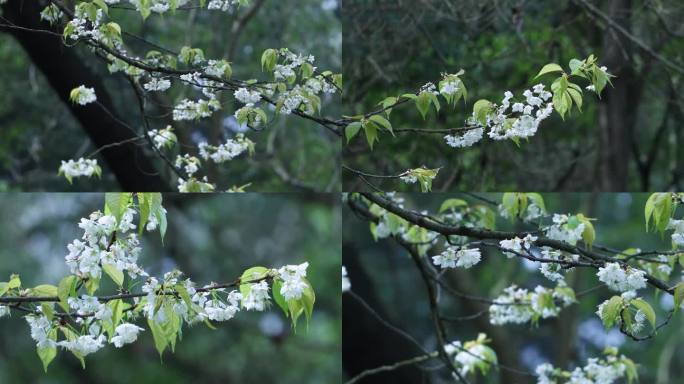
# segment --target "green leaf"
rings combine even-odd
[[[265,70],[270,72],[274,70],[277,60],[277,51],[274,49],[268,49],[263,52],[261,59],[262,71]]]
[[[540,193],[528,193],[526,194],[528,198],[528,199],[532,201],[534,204],[540,208],[542,212],[546,212],[546,210],[544,200]]]
[[[619,296],[614,296],[603,306],[601,316],[604,326],[607,329],[611,328],[616,322],[618,320],[620,311],[621,311],[623,303],[623,299]]]
[[[582,106],[582,101],[583,101],[581,92],[573,88],[569,88],[567,91],[570,96],[577,106],[579,111],[581,112]]]
[[[303,295],[301,299],[303,303],[304,311],[306,316],[307,324],[308,325],[312,315],[315,302],[315,294],[313,288],[310,283],[307,279],[303,279],[307,285],[307,288],[303,291]]]
[[[50,363],[53,361],[57,354],[57,350],[56,346],[49,347],[47,346],[45,347],[37,347],[37,353],[42,362],[45,372],[47,372],[47,369]],[[56,342],[57,334],[57,329],[51,329],[48,333],[48,338]]]
[[[535,79],[543,75],[548,73],[559,72],[563,72],[563,70],[561,66],[557,64],[553,63],[552,63],[545,65],[535,77]]]
[[[74,275],[70,275],[62,279],[58,285],[58,291],[57,295],[60,300],[60,305],[65,311],[69,311],[70,309],[67,302],[68,298],[75,295],[75,289],[77,282],[78,278]]]
[[[105,214],[114,216],[118,224],[129,204],[131,197],[131,193],[105,193]]]
[[[464,200],[460,199],[446,199],[441,205],[439,210],[439,214],[450,209],[459,207],[464,206],[468,207],[468,203]]]
[[[483,99],[476,101],[473,107],[473,114],[475,118],[482,126],[486,126],[487,122],[487,117],[490,113],[492,109],[492,104],[490,101]]]
[[[45,285],[40,285],[35,287],[31,289],[31,295],[33,296],[44,297],[57,297],[58,295],[58,287],[51,285],[43,284]]]
[[[391,123],[385,118],[379,115],[373,115],[368,119],[376,123],[381,126],[387,130],[394,136],[394,135]]]
[[[683,301],[684,301],[684,282],[681,282],[675,287],[674,292],[674,312],[678,311],[681,306]]]
[[[670,193],[653,193],[646,202],[645,209],[646,229],[648,232],[651,216],[653,219],[653,224],[655,229],[662,233],[666,228],[673,210],[672,201],[670,197]]]
[[[656,315],[653,309],[649,303],[640,298],[636,298],[631,300],[630,304],[637,309],[645,313],[647,319],[653,328],[657,327],[656,326]]]
[[[95,4],[102,9],[105,14],[108,14],[108,7],[104,2],[103,0],[93,0],[94,5]]]
[[[21,286],[21,281],[19,275],[13,274],[12,276],[11,274],[10,280],[8,284],[8,289],[13,289],[22,287]]]
[[[148,325],[152,333],[156,349],[161,357],[164,351],[169,343],[164,332],[160,326],[152,319],[148,319]]]
[[[124,282],[124,275],[122,271],[121,271],[113,265],[106,263],[102,265],[102,268],[107,275],[120,287],[122,287]]]
[[[519,201],[517,193],[508,192],[503,194],[502,200],[502,204],[507,213],[510,218],[514,218],[518,216],[519,208]]]
[[[584,224],[584,229],[582,235],[583,240],[586,245],[591,248],[595,240],[596,236],[594,227],[590,220],[582,214],[578,214],[577,217],[580,222]]]
[[[359,122],[353,122],[348,125],[345,129],[345,133],[346,137],[348,143],[356,136],[362,127],[362,124]]]
[[[276,280],[273,282],[272,293],[274,300],[278,306],[282,309],[286,316],[290,315],[289,314],[289,308],[287,303],[285,299],[280,292],[282,287],[282,283],[280,280]]]
[[[159,229],[162,241],[162,243],[167,229],[167,225],[166,212],[162,205],[163,199],[161,193],[152,193],[148,195],[148,200],[150,207],[150,214],[155,216],[159,224]]]
[[[422,92],[416,97],[415,102],[416,106],[422,117],[425,119],[429,110],[431,102],[430,94],[427,92]]]
[[[85,286],[87,291],[89,295],[93,295],[99,288],[100,278],[94,278],[90,277],[85,283]]]
[[[138,228],[140,236],[144,230],[150,215],[150,199],[148,193],[137,193],[138,198],[139,222]]]
[[[266,276],[269,270],[266,268],[261,266],[257,266],[245,270],[240,278],[241,283],[239,287],[241,293],[244,297],[248,296],[251,290],[251,284],[253,284],[255,280],[258,280]]]
[[[584,61],[582,61],[574,58],[570,60],[569,65],[570,70],[572,75],[577,75],[579,72],[580,68],[584,65]]]
[[[374,123],[369,123],[368,120],[363,120],[362,125],[367,141],[371,150],[373,149],[373,145],[376,140],[378,140],[377,137],[377,127]]]

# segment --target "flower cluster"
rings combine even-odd
[[[175,134],[172,126],[168,125],[166,128],[159,130],[155,129],[148,131],[148,135],[158,149],[167,148],[172,148],[177,142],[177,137]]]
[[[313,55],[309,55],[305,56],[300,54],[299,55],[292,52],[287,49],[281,49],[277,54],[283,58],[283,64],[276,64],[274,70],[274,76],[276,80],[286,80],[296,75],[295,71],[306,63],[313,64],[315,59]]]
[[[612,290],[620,292],[633,291],[646,287],[645,271],[630,267],[624,268],[617,262],[613,262],[611,263],[606,263],[597,273],[599,280],[606,284]]]
[[[509,250],[514,252],[503,252],[509,258],[517,257],[516,253],[523,253],[528,252],[533,244],[538,238],[528,233],[524,238],[514,237],[516,238],[503,240],[499,243],[501,248]]]
[[[557,282],[564,281],[564,276],[561,272],[563,268],[562,264],[559,263],[549,262],[549,260],[561,260],[578,262],[580,256],[575,254],[571,255],[566,255],[559,251],[554,250],[544,246],[541,250],[541,258],[545,260],[540,264],[540,272],[549,280]],[[571,269],[570,267],[565,269]]]
[[[242,2],[239,0],[210,0],[207,6],[208,9],[213,10],[229,11],[233,9],[233,6],[237,6]]]
[[[165,91],[169,89],[171,85],[171,81],[166,79],[154,77],[151,80],[143,85],[144,89],[148,91]]]
[[[552,239],[566,242],[570,244],[575,245],[579,239],[580,240],[585,229],[585,223],[571,223],[567,215],[555,214],[552,219],[554,224],[545,229],[546,236]]]
[[[182,155],[184,156],[179,155],[177,156],[174,164],[176,168],[184,167],[184,170],[188,176],[192,176],[199,170],[200,164],[200,160],[196,157],[192,156],[188,154]]]
[[[469,268],[479,263],[481,256],[479,249],[469,249],[467,248],[450,246],[439,255],[432,257],[434,264],[443,268],[457,268],[455,267]]]
[[[488,129],[488,136],[495,140],[527,138],[532,136],[536,133],[539,126],[542,121],[550,116],[553,111],[553,105],[550,101],[552,94],[544,89],[544,84],[537,84],[531,90],[527,90],[522,94],[525,98],[525,102],[517,102],[511,103],[514,96],[512,92],[508,91],[505,92],[500,106],[492,105],[491,112],[486,115],[486,123],[484,126],[478,122],[475,114],[467,122],[468,126],[473,125]]]
[[[477,370],[484,374],[488,371],[490,367],[497,364],[497,357],[495,352],[487,345],[490,341],[484,333],[480,333],[476,340],[469,341],[463,344],[459,341],[455,341],[445,345],[445,352],[454,362],[454,366],[458,369],[460,374],[464,376]]]
[[[506,288],[501,295],[496,298],[489,308],[490,323],[496,325],[501,325],[510,323],[517,324],[521,324],[530,321],[536,321],[540,318],[547,318],[557,316],[561,309],[575,302],[575,298],[574,291],[561,281],[554,289],[545,288],[541,286],[537,286],[532,293],[526,289],[519,288],[515,285]]]
[[[684,220],[670,219],[668,223],[667,229],[675,230],[671,236],[671,238],[673,243],[680,247],[684,246]]]
[[[145,276],[146,272],[136,264],[141,250],[136,233],[126,233],[137,227],[132,222],[135,211],[129,208],[124,213],[118,225],[115,217],[111,215],[105,215],[99,211],[94,212],[87,218],[80,219],[79,227],[84,230],[82,241],[77,239],[67,246],[69,253],[65,258],[66,263],[74,275],[84,278],[100,279],[103,265],[111,265],[122,271],[127,271],[132,279],[140,275]],[[116,240],[111,236],[117,231]]]
[[[213,112],[219,110],[221,106],[217,99],[206,100],[202,99],[195,101],[187,99],[183,99],[179,104],[174,107],[173,112],[173,121],[194,120],[211,116]]]
[[[90,177],[94,175],[101,175],[101,169],[98,164],[96,159],[88,159],[80,158],[75,161],[71,159],[67,161],[62,161],[59,170],[59,175],[64,175],[69,182],[74,178],[83,176]]]
[[[70,308],[75,311],[78,316],[92,316],[98,320],[110,320],[113,314],[111,309],[103,303],[100,303],[96,297],[84,295],[80,298],[69,297],[67,302]],[[83,322],[83,317],[77,317],[76,321],[80,323]]]
[[[210,159],[216,163],[222,163],[233,159],[248,150],[252,150],[254,144],[250,139],[245,138],[243,134],[239,134],[233,139],[228,139],[225,143],[221,144],[217,147],[211,146],[205,142],[200,143],[198,147],[200,155],[203,159],[208,160]]]
[[[242,304],[245,309],[250,310],[263,311],[269,303],[269,287],[267,281],[262,281],[257,283],[250,285],[249,294],[243,298]]]
[[[243,87],[238,89],[234,93],[234,97],[239,101],[244,104],[248,106],[253,106],[261,100],[261,93],[255,90],[251,90]]]
[[[470,128],[463,134],[461,135],[449,135],[443,136],[449,146],[456,148],[469,147],[478,142],[483,138],[484,129],[480,127]]]
[[[631,383],[637,376],[637,372],[635,363],[623,355],[618,355],[616,348],[607,348],[604,352],[605,358],[589,358],[585,366],[581,367],[577,367],[571,372],[564,371],[558,368],[554,368],[551,364],[547,363],[542,364],[536,367],[535,372],[537,376],[537,384],[611,384],[626,379]]]
[[[71,91],[70,96],[71,101],[80,105],[86,105],[90,103],[94,102],[98,99],[95,94],[94,88],[89,88],[82,85]]]
[[[139,332],[144,330],[144,329],[133,324],[129,323],[125,323],[116,327],[115,332],[116,336],[112,337],[111,343],[115,345],[116,348],[121,348],[123,345],[132,343],[136,341]]]
[[[308,285],[305,280],[309,263],[307,262],[299,265],[290,265],[282,267],[277,272],[279,277],[283,282],[280,292],[286,300],[300,299],[304,291]]]

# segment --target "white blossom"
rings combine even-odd
[[[449,135],[443,136],[449,146],[454,147],[468,147],[480,141],[483,137],[484,129],[480,127],[481,128],[468,129],[466,132],[459,136],[457,135]]]
[[[125,324],[118,325],[115,330],[115,336],[111,338],[111,343],[114,344],[116,348],[121,348],[125,344],[129,344],[135,342],[137,339],[139,332],[144,330],[144,329],[133,324],[129,323],[123,323]]]
[[[155,129],[148,131],[148,135],[153,141],[155,145],[158,149],[166,148],[170,148],[174,146],[177,141],[177,137],[175,134],[172,126],[168,125],[166,128],[159,130]]]
[[[305,280],[306,275],[306,271],[310,263],[306,262],[299,265],[288,265],[281,268],[277,271],[279,277],[282,279],[283,283],[280,292],[286,300],[295,300],[300,299],[308,285]]]
[[[149,91],[165,91],[169,89],[171,85],[171,83],[169,80],[161,78],[152,78],[151,80],[143,85],[144,88]]]
[[[261,94],[257,91],[248,89],[243,87],[238,89],[234,92],[234,97],[239,101],[248,106],[252,106],[261,100]]]
[[[51,339],[48,335],[52,328],[52,323],[48,320],[46,316],[42,315],[38,316],[30,315],[25,317],[27,322],[28,322],[31,329],[31,336],[33,340],[37,342],[37,347],[41,348],[48,347],[53,347],[56,345],[55,341]]]
[[[92,353],[96,352],[103,347],[107,339],[104,335],[100,335],[97,337],[93,335],[83,335],[71,341],[62,341],[56,344],[64,348],[80,355],[84,357]]]
[[[86,105],[90,103],[94,102],[98,99],[95,94],[94,88],[88,88],[82,85],[72,90],[71,95],[71,100],[76,103],[80,105]]]
[[[627,269],[623,269],[619,263],[614,262],[612,263],[606,263],[603,267],[599,268],[597,275],[600,281],[604,282],[610,289],[621,292],[638,290],[645,287],[646,285],[645,271],[629,267]]]
[[[249,294],[242,299],[242,306],[248,310],[264,311],[269,302],[269,293],[268,295],[269,287],[267,281],[261,281],[261,282],[250,285]]]
[[[479,249],[471,249],[451,246],[439,255],[432,257],[434,264],[443,268],[457,268],[455,267],[469,268],[479,263],[481,256]]]
[[[96,159],[88,159],[80,158],[75,161],[71,159],[67,161],[62,161],[59,170],[59,174],[63,174],[70,181],[72,178],[84,176],[89,177],[95,175],[99,175],[101,171]]]
[[[522,251],[528,251],[532,245],[538,238],[530,234],[528,234],[523,238],[516,237],[512,239],[508,239],[500,241],[500,246],[504,249],[510,250],[515,252],[515,253],[509,252],[503,252],[509,258],[517,256],[516,252],[517,253],[526,253]]]

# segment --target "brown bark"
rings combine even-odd
[[[635,76],[629,61],[632,49],[631,42],[621,34],[606,28],[604,32],[603,49],[603,56],[601,60],[620,81],[614,81],[614,88],[607,86],[604,95],[604,101],[599,108],[599,161],[596,186],[600,191],[625,191],[628,187],[630,148],[630,142],[633,132],[636,109],[631,102],[634,87],[633,80]],[[631,0],[610,0],[606,14],[627,30],[630,31]]]

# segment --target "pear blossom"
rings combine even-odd
[[[88,159],[80,158],[74,162],[74,160],[62,161],[59,170],[59,174],[63,174],[69,181],[73,178],[83,176],[90,177],[94,175],[99,175],[101,171],[96,159]]]
[[[599,280],[605,283],[612,290],[621,292],[630,291],[634,291],[646,287],[645,271],[629,267],[627,269],[623,269],[619,263],[614,262],[612,263],[607,263],[602,267],[600,267],[597,273]]]
[[[94,88],[88,88],[82,85],[71,91],[70,99],[74,102],[80,105],[86,105],[90,103],[94,102],[98,99],[95,94]]]
[[[265,281],[261,281],[261,282],[250,285],[249,294],[245,297],[242,298],[242,306],[248,310],[264,311],[269,302],[269,297],[268,293],[269,289],[268,283]]]
[[[84,335],[80,336],[74,340],[68,341],[62,341],[56,344],[64,348],[80,355],[84,357],[92,353],[96,352],[103,347],[107,339],[104,335],[95,336],[93,335]]]
[[[454,268],[458,267],[469,268],[478,263],[481,258],[480,249],[471,249],[451,246],[439,255],[432,257],[434,264],[443,268]]]
[[[116,348],[121,348],[125,344],[129,344],[135,342],[137,338],[139,332],[144,330],[144,329],[133,324],[129,323],[125,323],[117,326],[115,330],[115,336],[111,338],[111,343],[114,344]]]

